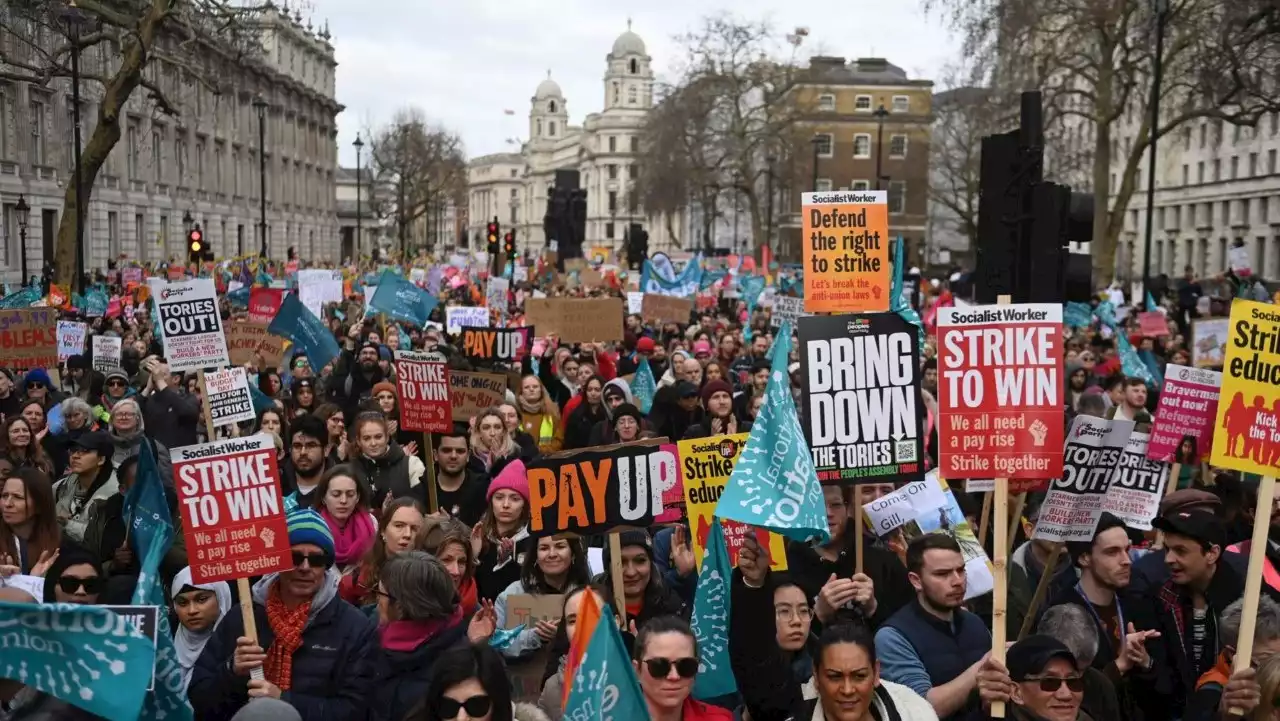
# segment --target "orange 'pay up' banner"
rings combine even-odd
[[[802,262],[804,270],[804,310],[811,313],[882,312],[890,310],[891,283],[889,253],[887,191],[840,191],[803,193]]]

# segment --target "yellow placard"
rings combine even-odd
[[[1210,464],[1224,468],[1267,476],[1280,476],[1280,306],[1236,299],[1231,306],[1228,335],[1212,452]]]
[[[802,262],[804,270],[804,310],[811,313],[882,312],[889,310],[891,285],[888,226],[888,191],[804,192],[802,212]]]
[[[692,536],[692,547],[699,569],[702,563],[706,540],[717,503],[749,435],[741,433],[679,442],[679,471],[687,502],[686,511]],[[771,570],[786,571],[785,539],[780,535],[734,521],[721,521],[731,565],[737,566],[738,552],[748,534],[755,534],[761,546],[768,546],[771,559]]]

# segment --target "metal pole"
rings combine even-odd
[[[362,247],[362,206],[361,201],[362,189],[361,166],[361,149],[357,146],[357,181],[356,218],[356,236],[354,244],[353,254],[357,259],[361,253]]]
[[[73,136],[73,158],[74,162],[76,203],[74,211],[75,215],[76,251],[77,257],[77,286],[82,296],[85,291],[86,256],[83,235],[83,219],[85,204],[83,196],[84,190],[82,174],[80,95],[80,71],[79,26],[77,20],[73,19],[69,23],[72,35],[71,61],[72,65],[73,119],[74,127]]]
[[[265,137],[265,107],[259,107],[259,149],[260,171],[260,219],[261,243],[260,256],[264,259],[268,257],[268,240],[267,236],[268,230],[266,215],[266,200],[267,190],[266,186]]]
[[[20,226],[21,258],[22,284],[24,288],[29,284],[30,278],[28,274],[27,247],[26,248],[27,234],[27,226],[24,224]]]
[[[1147,203],[1145,225],[1144,252],[1142,271],[1144,295],[1150,291],[1151,284],[1150,261],[1153,231],[1156,177],[1157,143],[1158,138],[1160,89],[1162,81],[1162,60],[1165,25],[1167,11],[1166,0],[1153,0],[1153,6],[1156,12],[1156,39],[1150,107],[1150,152],[1147,189]]]

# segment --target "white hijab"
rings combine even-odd
[[[206,643],[212,635],[216,627],[232,608],[233,602],[230,586],[225,582],[217,582],[209,584],[194,584],[190,567],[185,567],[176,575],[171,585],[171,597],[175,599],[186,585],[210,591],[215,594],[218,605],[218,621],[205,632],[199,633],[189,630],[179,622],[174,641],[178,661],[183,671],[183,689],[187,687],[195,664]]]

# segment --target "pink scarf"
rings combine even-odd
[[[372,516],[364,509],[357,509],[344,525],[340,524],[323,506],[321,512],[334,538],[336,563],[341,567],[357,563],[372,546],[377,531]]]
[[[410,652],[449,628],[461,623],[463,616],[462,606],[457,606],[448,618],[421,621],[399,620],[391,622],[379,628],[383,650]]]

